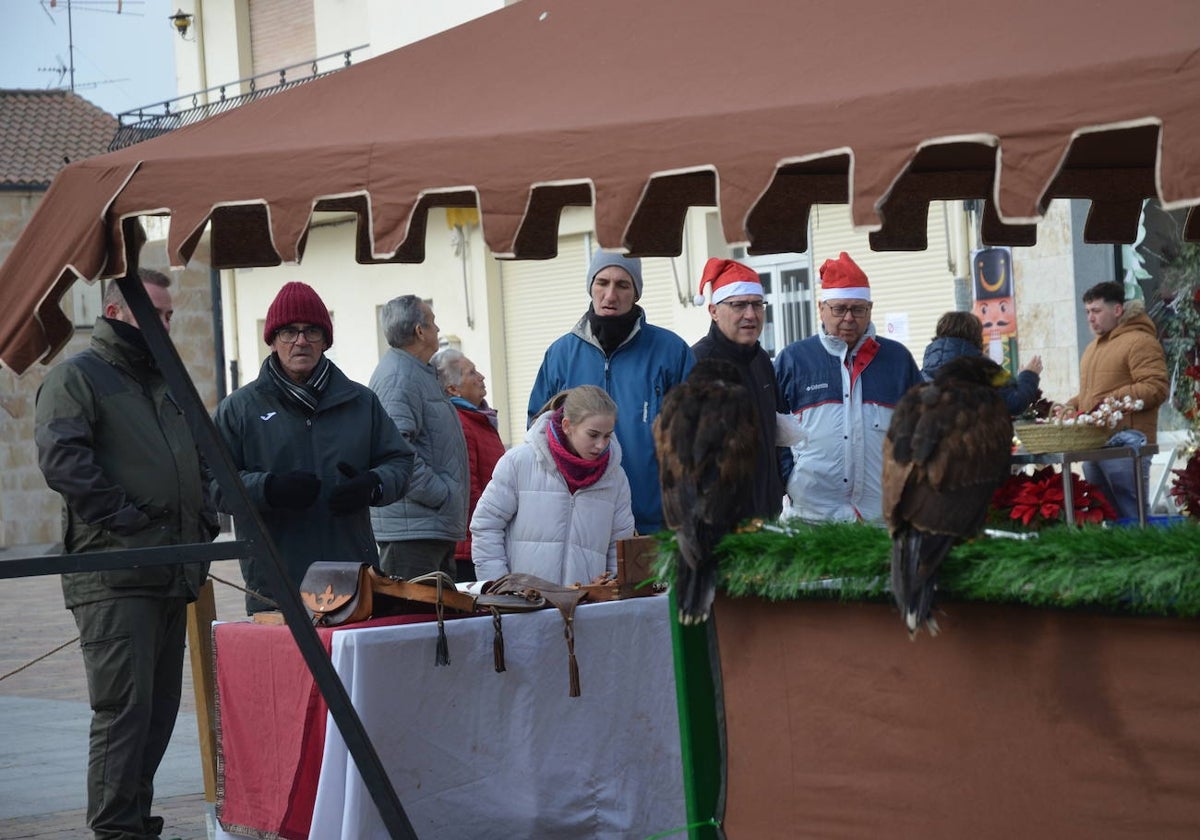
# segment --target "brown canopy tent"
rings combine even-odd
[[[147,212],[171,214],[170,259],[184,265],[209,222],[214,264],[227,268],[300,260],[312,211],[349,208],[359,214],[359,261],[421,261],[429,206],[480,206],[485,240],[497,256],[535,259],[554,256],[559,210],[566,205],[595,204],[598,242],[642,255],[679,254],[683,210],[689,205],[719,205],[727,239],[761,253],[804,250],[807,212],[814,202],[851,203],[855,224],[872,230],[875,249],[923,249],[926,207],[931,198],[986,198],[984,238],[991,243],[1028,244],[1050,197],[1085,197],[1094,201],[1086,233],[1089,241],[1132,241],[1142,198],[1157,196],[1168,209],[1200,203],[1200,17],[1192,0],[953,3],[917,6],[869,0],[834,3],[708,0],[527,0],[434,37],[165,136],[65,168],[0,272],[0,360],[18,372],[58,351],[71,331],[58,302],[77,275],[92,279],[123,271],[120,219]],[[1200,214],[1191,213],[1186,236],[1200,239]]]
[[[926,207],[931,199],[984,198],[984,240],[1027,245],[1051,197],[1088,197],[1093,205],[1085,235],[1091,241],[1133,241],[1143,198],[1157,197],[1168,210],[1200,205],[1200,20],[1193,0],[1011,0],[914,6],[877,0],[816,3],[803,0],[525,0],[479,20],[357,66],[130,148],[66,167],[0,271],[0,361],[19,373],[60,351],[72,329],[58,303],[75,279],[121,276],[121,288],[145,324],[148,340],[177,393],[190,383],[135,276],[125,274],[138,254],[125,221],[143,214],[170,214],[170,260],[185,265],[207,227],[216,267],[269,266],[302,258],[310,215],[323,209],[358,213],[358,261],[422,261],[427,209],[436,206],[479,206],[487,245],[497,256],[533,259],[554,256],[561,207],[593,204],[599,244],[641,255],[679,254],[684,211],[689,205],[719,206],[726,238],[761,253],[805,250],[807,212],[816,203],[850,203],[855,224],[871,231],[875,249],[923,249]],[[298,601],[285,595],[280,605],[394,837],[413,833]],[[223,487],[237,494],[240,484],[192,388],[186,411]],[[257,515],[242,493],[238,550],[269,556],[282,581],[282,567]],[[1200,240],[1200,213],[1191,210],[1184,237]],[[67,569],[61,558],[57,566],[42,560],[35,574]],[[192,550],[196,559],[240,555]]]

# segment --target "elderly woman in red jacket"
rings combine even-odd
[[[456,409],[463,429],[468,451],[470,483],[468,522],[473,515],[480,496],[490,480],[496,463],[506,450],[497,430],[497,412],[487,405],[485,380],[472,361],[460,351],[452,348],[445,348],[436,353],[431,360],[443,389]],[[471,552],[471,536],[469,530],[466,538],[456,544],[455,557],[458,582],[475,581],[475,575]]]

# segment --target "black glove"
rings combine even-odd
[[[314,473],[305,471],[292,471],[282,474],[268,474],[264,484],[264,496],[271,507],[301,510],[307,508],[315,501],[320,491],[321,481]]]
[[[377,475],[369,471],[360,473],[352,466],[344,462],[339,462],[337,468],[348,479],[334,487],[328,501],[329,509],[336,515],[348,514],[369,506],[380,498],[383,484]]]

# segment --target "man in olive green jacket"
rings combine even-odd
[[[208,542],[217,534],[215,510],[210,506],[201,461],[184,417],[155,364],[133,315],[114,282],[104,300],[104,317],[96,320],[90,348],[51,369],[37,395],[35,436],[41,469],[48,485],[63,496],[63,543],[69,553]],[[87,774],[88,822],[98,840],[146,840],[162,833],[163,819],[151,815],[154,776],[171,737],[180,701],[187,604],[196,599],[206,573],[205,564],[179,564],[62,575],[64,598],[78,625],[92,709]],[[167,276],[143,269],[139,274],[164,326],[168,328],[173,311]]]

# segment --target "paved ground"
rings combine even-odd
[[[91,837],[84,820],[85,797],[84,780],[90,712],[79,644],[74,641],[60,651],[0,681],[0,839],[74,840]],[[71,614],[63,606],[58,575],[1,581],[5,597],[0,598],[0,675],[6,674],[78,636]],[[183,703],[170,748],[156,778],[156,811],[167,820],[163,838],[206,840],[212,836],[212,805],[205,800],[190,666],[185,666]],[[243,594],[219,583],[215,587],[218,619],[228,620],[245,617]],[[213,563],[213,574],[241,585],[236,560]]]

